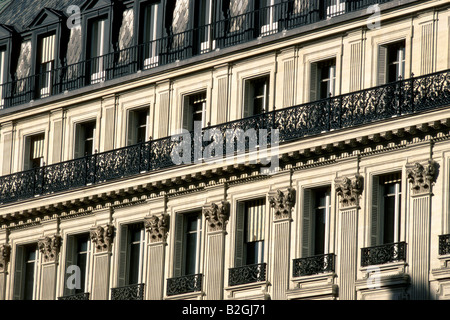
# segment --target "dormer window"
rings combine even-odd
[[[155,67],[159,65],[159,56],[161,49],[160,41],[155,41],[162,37],[162,22],[160,18],[162,15],[162,6],[160,2],[145,2],[141,4],[140,11],[140,28],[139,43],[142,44],[143,66],[144,70]]]
[[[55,67],[55,34],[51,34],[40,37],[38,43],[38,56],[37,71],[39,75],[39,97],[43,98],[51,95],[52,83],[53,79],[52,75],[52,71]]]
[[[106,43],[107,45],[106,36],[106,17],[95,19],[96,20],[91,20],[88,27],[88,51],[87,49],[88,57],[88,64],[90,67],[90,73],[91,85],[105,80],[105,73],[104,56],[107,51]]]

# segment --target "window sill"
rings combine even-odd
[[[261,282],[256,282],[231,286],[225,288],[227,295],[226,299],[235,300],[243,300],[241,299],[250,300],[264,300],[269,297],[268,293],[269,281],[259,281]]]
[[[203,296],[206,294],[202,291],[197,291],[199,292],[194,292],[181,294],[169,296],[167,296],[163,299],[165,300],[203,300]]]

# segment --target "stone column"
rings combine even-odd
[[[357,240],[358,232],[358,220],[359,198],[363,190],[363,177],[358,174],[352,179],[346,177],[336,178],[336,192],[340,200],[340,206],[341,224],[339,236],[340,247],[339,258],[339,300],[356,300],[356,293],[355,284],[357,272],[357,268],[359,264],[357,260],[358,254],[358,244]]]
[[[0,245],[0,300],[5,300],[6,294],[6,277],[8,273],[7,271],[8,269],[8,264],[10,260],[11,249],[10,245],[6,244],[2,244],[4,245]]]
[[[93,275],[92,292],[92,300],[107,300],[109,296],[110,263],[111,257],[111,251],[114,235],[114,226],[108,223],[105,227],[98,226],[90,230],[90,237],[94,247]]]
[[[40,281],[41,283],[40,289],[41,287],[40,300],[55,300],[56,292],[56,284],[58,263],[59,259],[59,255],[61,244],[61,236],[58,234],[51,236],[47,236],[38,240],[38,247],[42,256],[41,277]]]
[[[147,283],[146,288],[147,294],[146,296],[148,300],[162,300],[164,295],[164,273],[165,251],[167,244],[167,234],[169,230],[169,214],[163,214],[161,215],[154,215],[145,217],[144,223],[146,229],[149,234],[148,253]]]
[[[272,278],[273,290],[273,300],[286,300],[286,291],[289,287],[289,271],[290,261],[289,257],[290,249],[290,242],[292,215],[292,208],[295,206],[296,192],[295,188],[288,188],[287,191],[283,192],[279,190],[269,193],[269,202],[274,214],[273,218],[274,224],[273,241],[274,245],[273,262],[273,274]]]
[[[218,206],[216,203],[211,203],[211,205],[203,208],[203,213],[207,221],[208,229],[206,250],[205,283],[206,300],[223,300],[224,284],[224,268],[225,246],[226,227],[228,223],[230,211],[230,205],[228,201],[222,201]]]
[[[408,246],[408,257],[411,279],[411,288],[410,297],[414,300],[423,300],[429,298],[429,265],[430,251],[431,205],[432,195],[431,188],[437,175],[437,164],[432,159],[425,166],[419,163],[411,164],[407,165],[407,173],[408,179],[411,184],[410,203],[409,207],[410,212],[411,230]]]

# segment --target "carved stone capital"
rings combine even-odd
[[[229,219],[230,207],[229,202],[224,200],[218,205],[215,203],[211,203],[210,207],[203,207],[203,213],[205,217],[208,222],[210,232],[215,231],[225,231]]]
[[[61,243],[61,236],[59,235],[55,235],[51,237],[47,236],[38,240],[38,246],[39,250],[43,257],[44,262],[54,262],[58,260],[58,256],[60,251]]]
[[[436,162],[430,159],[425,167],[419,163],[410,164],[406,166],[407,170],[407,175],[408,179],[411,184],[411,189],[414,195],[427,193],[431,192],[431,188],[434,183],[437,176],[438,170],[438,166]]]
[[[97,250],[97,252],[101,252],[110,251],[114,236],[114,226],[110,224],[109,224],[104,227],[100,226],[95,227],[90,230],[90,236],[91,240],[94,244]]]
[[[345,177],[340,177],[335,179],[336,186],[335,190],[340,199],[341,208],[346,208],[360,205],[359,204],[359,198],[362,193],[363,189],[363,177],[358,174],[352,179]]]
[[[165,242],[167,238],[167,234],[169,230],[169,214],[163,214],[159,216],[155,215],[145,217],[144,222],[145,227],[147,231],[150,235],[150,243]]]
[[[269,201],[270,205],[274,210],[274,220],[277,220],[287,218],[291,218],[291,213],[296,201],[296,190],[293,188],[288,188],[286,192],[282,192],[280,189],[275,192],[269,194]]]
[[[7,269],[7,265],[10,260],[11,248],[11,246],[7,244],[2,244],[4,245],[0,245],[0,272],[5,272]]]

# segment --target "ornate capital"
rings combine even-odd
[[[59,235],[55,235],[51,237],[47,236],[38,240],[38,247],[40,252],[43,256],[44,262],[54,262],[58,260],[58,256],[60,251],[61,241],[61,236]]]
[[[90,230],[90,236],[91,240],[95,245],[97,252],[100,252],[109,251],[113,242],[114,234],[114,226],[110,224],[109,224],[104,227],[100,226],[98,226]]]
[[[223,200],[219,205],[213,203],[208,207],[203,207],[203,213],[208,222],[209,226],[209,232],[216,231],[226,231],[226,226],[228,222],[229,216],[230,206],[228,201]]]
[[[5,272],[7,269],[7,265],[10,260],[11,246],[7,244],[2,244],[4,245],[0,245],[0,272]]]
[[[427,193],[431,192],[431,187],[435,181],[438,171],[436,162],[432,160],[429,160],[427,165],[423,166],[422,164],[418,163],[407,165],[407,176],[410,183],[412,184],[411,189],[414,195],[418,194]]]
[[[336,192],[339,197],[340,195],[340,200],[341,208],[345,208],[349,207],[358,206],[359,204],[359,198],[362,193],[363,189],[363,178],[361,175],[357,174],[353,180],[347,177],[341,177],[335,179],[336,187]]]
[[[270,205],[274,210],[274,219],[277,220],[285,218],[291,218],[291,211],[295,204],[296,198],[296,190],[293,188],[288,188],[286,192],[283,193],[281,190],[277,190],[276,193],[271,193],[269,196],[269,201]]]
[[[149,232],[150,236],[150,243],[161,242],[165,242],[167,238],[167,234],[169,229],[169,214],[163,214],[158,217],[157,215],[153,215],[148,217],[145,217],[144,221],[145,229]]]

